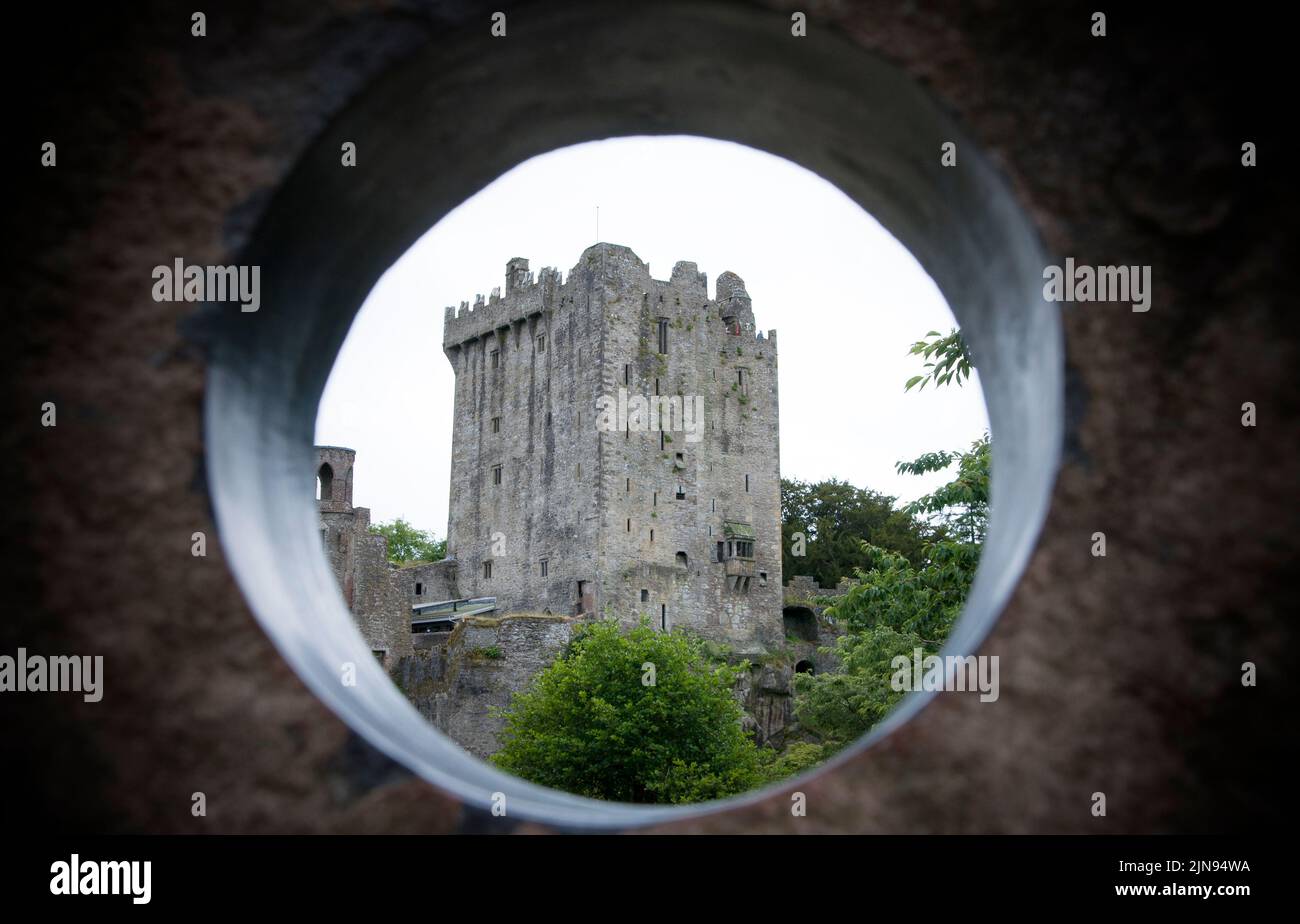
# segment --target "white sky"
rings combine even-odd
[[[358,313],[324,391],[316,425],[316,443],[351,447],[358,452],[353,504],[370,508],[375,523],[403,517],[418,527],[446,536],[454,375],[440,348],[444,308],[504,285],[505,262],[515,256],[528,258],[533,272],[552,265],[566,274],[595,240],[598,205],[600,240],[630,246],[658,279],[668,279],[675,261],[692,260],[708,278],[711,298],[717,276],[728,269],[745,279],[759,330],[778,330],[781,475],[811,481],[835,477],[909,501],[949,479],[943,473],[920,477],[895,474],[894,463],[937,449],[964,447],[988,426],[977,378],[963,387],[903,393],[903,382],[923,369],[906,349],[932,329],[946,334],[956,323],[936,286],[907,250],[835,186],[786,160],[741,145],[691,137],[628,137],[579,145],[543,154],[512,169],[430,229],[382,276]]]

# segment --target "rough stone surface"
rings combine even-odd
[[[412,654],[409,581],[405,575],[399,576],[388,562],[386,537],[370,533],[369,509],[352,507],[352,494],[355,454],[353,450],[337,447],[317,447],[317,476],[322,546],[345,601],[369,649],[384,666],[391,670],[400,658]]]
[[[475,756],[485,758],[500,748],[499,734],[505,723],[496,713],[509,705],[514,693],[526,688],[536,674],[551,664],[566,648],[572,637],[574,619],[567,617],[514,614],[498,618],[468,617],[450,633],[428,633],[433,638],[420,642],[419,650],[399,664],[394,677],[406,696],[430,722]]]

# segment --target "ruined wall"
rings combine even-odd
[[[508,706],[514,693],[526,688],[536,674],[548,666],[562,653],[571,640],[574,622],[570,617],[518,614],[495,619],[470,617],[459,624],[452,633],[431,633],[417,638],[417,649],[399,663],[394,673],[394,680],[425,718],[475,756],[485,758],[500,748],[499,733],[505,723],[492,712]]]
[[[352,507],[352,479],[356,451],[340,447],[317,447],[316,469],[321,491],[318,501],[320,513],[322,546],[345,601],[369,649],[391,671],[399,659],[412,653],[408,591],[387,559],[387,539],[369,532],[370,509]],[[332,491],[324,493],[330,479],[321,477],[322,467],[328,467],[332,475]]]
[[[408,607],[423,603],[432,603],[461,598],[457,583],[458,563],[453,560],[445,560],[436,562],[412,564],[394,569],[391,579],[397,584]]]

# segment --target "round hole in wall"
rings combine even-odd
[[[416,238],[464,199],[526,158],[566,145],[623,134],[689,134],[735,141],[785,157],[826,177],[885,225],[918,259],[943,291],[977,358],[994,439],[993,492],[996,498],[979,572],[947,650],[974,651],[1014,587],[1040,529],[1057,467],[1062,425],[1062,348],[1059,318],[1041,299],[1041,269],[1048,262],[1032,228],[999,176],[928,96],[906,76],[822,29],[795,41],[784,14],[700,5],[656,5],[654,14],[582,4],[552,9],[504,42],[493,42],[486,29],[440,39],[373,84],[328,127],[278,190],[240,262],[261,266],[262,308],[255,314],[222,314],[214,319],[205,416],[208,483],[225,553],[258,619],[285,657],[321,699],[376,747],[469,804],[488,809],[496,792],[509,793],[509,815],[570,829],[619,828],[693,815],[768,797],[764,790],[694,807],[651,807],[597,802],[525,783],[467,755],[425,723],[362,648],[321,554],[316,505],[301,480],[313,467],[313,425],[322,389],[353,316],[376,280]],[[820,772],[846,773],[845,761],[915,715],[927,698],[919,692]],[[339,150],[347,140],[357,143],[358,167],[342,168]],[[940,145],[956,142],[960,167],[940,166]],[[357,685],[342,685],[340,664],[357,664]]]

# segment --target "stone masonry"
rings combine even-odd
[[[352,506],[353,473],[355,466],[355,450],[341,447],[317,446],[316,473],[321,536],[324,552],[348,607],[369,649],[390,672],[400,659],[413,653],[411,634],[411,605],[421,599],[440,600],[454,597],[455,566],[440,562],[397,569],[388,563],[386,538],[369,532],[370,510]]]
[[[458,562],[458,585],[463,596],[496,596],[499,612],[534,611],[560,615],[611,615],[628,625],[644,614],[665,631],[680,625],[741,651],[761,652],[782,639],[777,363],[775,332],[756,333],[751,302],[742,279],[729,271],[717,278],[715,298],[709,299],[706,276],[691,262],[677,262],[668,280],[658,280],[628,247],[601,242],[587,249],[566,278],[546,267],[535,280],[524,258],[507,263],[505,293],[445,310],[443,349],[456,374],[448,554]]]

